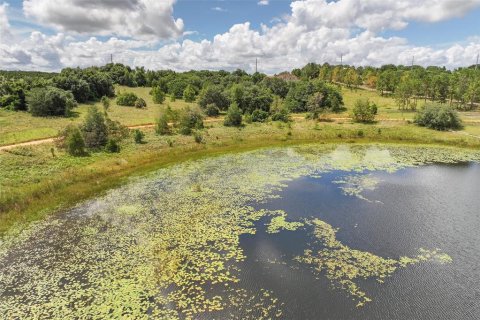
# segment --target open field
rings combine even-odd
[[[75,111],[75,116],[70,118],[43,118],[33,117],[29,114],[25,112],[11,112],[0,109],[0,146],[7,145],[53,137],[57,135],[59,131],[71,123],[80,123],[83,119],[90,105],[82,104]],[[111,100],[111,106],[109,112],[110,119],[116,120],[127,126],[150,124],[154,123],[160,111],[164,106],[169,105],[175,109],[183,108],[188,105],[194,105],[178,99],[174,102],[170,102],[168,97],[164,105],[154,104],[149,94],[150,88],[133,88],[117,86],[117,92],[127,91],[135,93],[146,101],[148,106],[146,109],[139,109],[128,107],[117,106],[114,99]],[[413,120],[414,116],[414,112],[403,112],[399,111],[393,98],[389,97],[382,97],[378,93],[361,89],[355,90],[351,90],[344,87],[342,91],[344,98],[345,105],[347,110],[339,114],[330,114],[329,117],[334,118],[339,118],[339,121],[344,121],[349,117],[350,111],[353,107],[356,100],[360,98],[367,98],[376,103],[379,108],[379,113],[377,117],[380,120],[404,121]],[[469,133],[476,134],[480,129],[476,129],[476,124],[480,125],[480,111],[472,111],[470,112],[462,112],[461,117],[468,125],[467,129]],[[95,104],[101,109],[100,102]],[[423,102],[419,101],[419,106],[423,105]],[[296,117],[303,117],[303,115],[296,115]]]
[[[74,110],[75,116],[68,118],[50,117],[52,118],[32,117],[28,112],[15,112],[0,110],[0,146],[52,137],[56,136],[59,131],[71,123],[81,123],[90,105],[86,104],[81,104]],[[162,107],[168,104],[173,108],[181,108],[189,104],[181,100],[170,102],[168,97],[164,105],[154,104],[149,94],[150,88],[137,88],[117,87],[117,92],[127,91],[136,93],[138,96],[143,98],[147,103],[147,109],[137,109],[132,107],[116,106],[115,99],[111,99],[111,106],[109,112],[110,118],[118,121],[125,125],[129,126],[147,124],[153,123],[158,115]],[[96,104],[101,110],[102,108],[100,102]]]

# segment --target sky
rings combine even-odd
[[[257,58],[260,72],[272,74],[302,66],[309,62],[337,64],[342,56],[344,63],[358,66],[392,64],[410,64],[413,58],[416,64],[445,66],[450,69],[474,64],[480,51],[480,0],[293,0],[45,0],[0,0],[0,69],[58,71],[65,67],[84,67],[106,64],[113,54],[113,61],[133,66],[144,66],[149,69],[170,69],[181,71],[194,69],[225,70],[244,69],[252,73]]]

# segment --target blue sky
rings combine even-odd
[[[190,68],[215,69],[253,68],[251,61],[257,58],[261,60],[266,72],[275,72],[286,68],[299,67],[306,62],[335,63],[341,54],[350,65],[379,65],[389,63],[406,64],[414,54],[420,65],[444,65],[450,68],[471,64],[480,48],[480,0],[406,0],[402,1],[352,0],[269,0],[266,5],[259,5],[259,0],[106,0],[100,1],[72,0],[0,0],[0,28],[4,29],[0,35],[0,68],[12,68],[56,70],[66,66],[85,66],[103,63],[107,55],[115,54],[120,62],[135,65],[143,64],[152,68],[169,68],[181,70]]]

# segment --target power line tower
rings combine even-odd
[[[341,67],[343,67],[343,55],[342,53],[340,59],[341,57]]]
[[[479,69],[478,68],[479,62],[480,54],[477,54],[476,65],[475,66],[475,70]]]
[[[113,54],[110,55],[110,61],[112,65],[113,63]]]
[[[255,69],[255,73],[258,73],[258,58],[256,58]]]
[[[412,68],[413,68],[415,61],[415,56],[413,56],[412,59],[412,65],[411,63]]]

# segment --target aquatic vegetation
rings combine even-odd
[[[346,177],[342,180],[333,181],[333,183],[341,185],[340,188],[343,191],[344,195],[350,196],[354,196],[362,200],[369,202],[374,202],[364,197],[362,193],[367,190],[368,191],[374,191],[378,185],[381,181],[377,178],[370,174],[365,175],[351,175]],[[378,203],[380,201],[374,201]]]
[[[357,307],[363,306],[367,303],[372,301],[358,285],[355,281],[361,279],[374,279],[382,284],[387,277],[391,276],[399,267],[405,267],[422,262],[433,261],[437,261],[443,264],[452,262],[451,257],[446,254],[440,253],[439,249],[430,251],[423,249],[419,249],[419,255],[412,258],[402,257],[398,260],[387,258],[383,258],[374,254],[353,249],[341,243],[336,237],[337,230],[330,225],[318,219],[315,219],[308,223],[314,228],[313,233],[316,240],[311,246],[313,248],[305,250],[304,255],[294,258],[298,261],[312,266],[316,272],[323,273],[331,280],[333,285],[342,289],[357,300]]]
[[[287,216],[287,213],[283,211],[276,211],[272,213],[272,214],[276,215],[273,217],[268,225],[267,230],[268,233],[278,233],[283,230],[294,231],[303,226],[304,226],[304,223],[300,222],[290,222],[286,220]]]
[[[480,159],[479,152],[423,148],[379,147],[310,145],[292,148],[263,150],[190,162],[164,169],[150,176],[130,182],[100,198],[80,205],[65,213],[36,224],[16,238],[5,238],[0,245],[0,314],[7,318],[41,318],[60,319],[77,318],[100,319],[118,318],[193,319],[209,313],[209,318],[273,319],[282,316],[281,303],[270,291],[252,292],[243,287],[241,263],[246,258],[239,237],[256,233],[259,219],[271,218],[266,231],[274,233],[303,228],[304,222],[289,220],[286,212],[254,209],[251,204],[260,204],[272,199],[292,181],[303,176],[319,176],[334,169],[360,173],[374,170],[393,171],[432,162],[476,161]],[[312,247],[299,260],[326,274],[333,284],[342,287],[361,304],[370,301],[355,281],[370,277],[382,282],[398,268],[425,261],[451,262],[451,258],[439,251],[422,250],[415,258],[388,259],[347,247],[338,241],[333,227],[319,220],[312,220],[305,227],[314,228]]]

